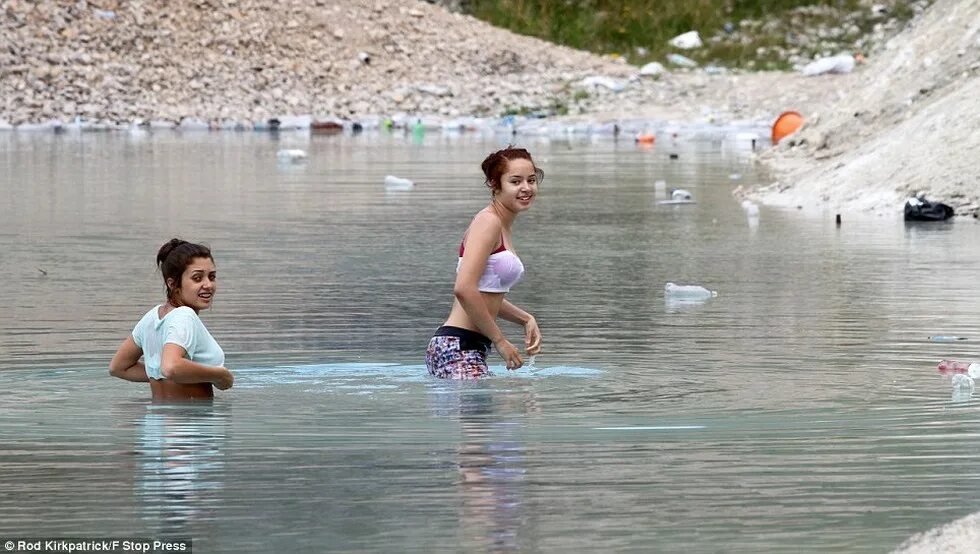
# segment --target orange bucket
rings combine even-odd
[[[654,134],[638,134],[635,139],[636,143],[643,144],[652,144],[655,142],[656,138]]]
[[[795,111],[785,111],[777,118],[772,127],[771,136],[771,140],[774,145],[787,136],[799,130],[803,124],[804,120],[802,115]]]

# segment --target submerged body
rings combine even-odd
[[[234,377],[224,366],[224,353],[198,316],[199,311],[210,307],[217,288],[215,265],[208,248],[174,238],[160,249],[157,259],[167,290],[167,303],[156,306],[146,312],[117,350],[109,365],[110,376],[134,382],[149,382],[153,400],[196,400],[213,398],[213,386],[223,390],[232,387]]]

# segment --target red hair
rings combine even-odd
[[[531,163],[539,177],[543,177],[543,173],[535,164],[529,152],[523,148],[518,148],[508,145],[508,147],[492,153],[486,157],[481,166],[486,179],[484,184],[493,191],[500,189],[500,180],[507,168],[509,161],[517,159],[525,159]]]

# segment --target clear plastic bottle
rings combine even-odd
[[[704,299],[718,296],[717,292],[698,285],[678,285],[669,281],[665,286],[665,295],[674,298]]]

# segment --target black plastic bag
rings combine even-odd
[[[920,198],[909,198],[905,204],[904,213],[904,219],[907,221],[942,221],[954,216],[954,209],[948,205],[938,202],[933,202]]]

